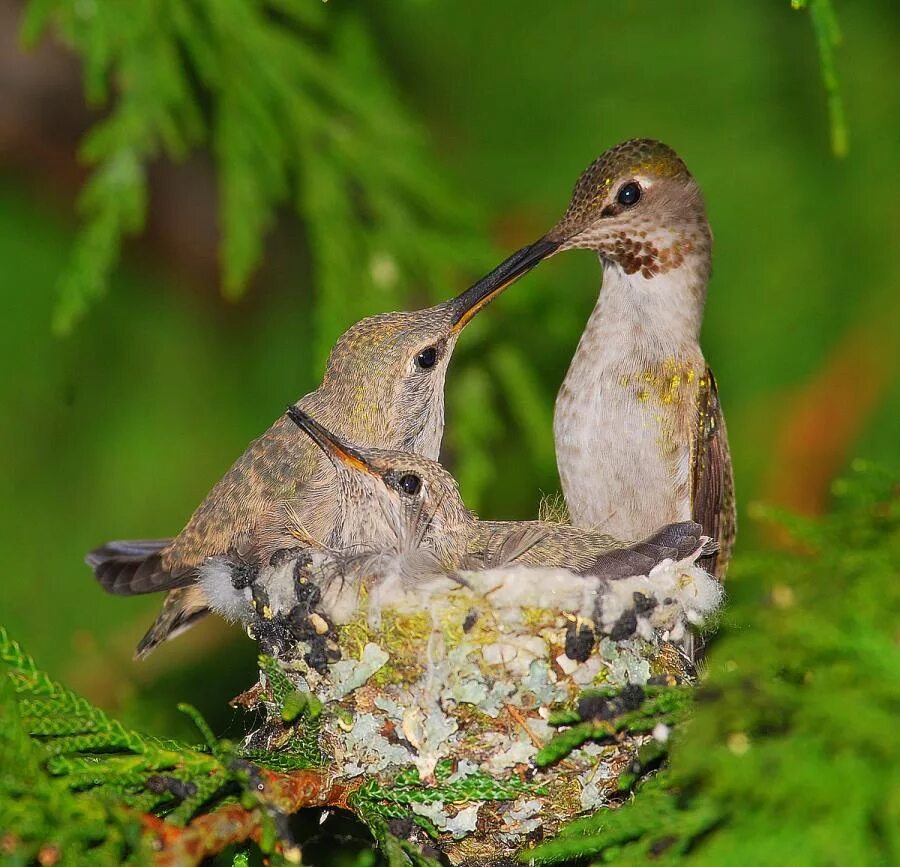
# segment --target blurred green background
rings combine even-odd
[[[52,38],[26,53],[16,43],[20,4],[3,0],[0,129],[0,253],[4,315],[0,319],[0,446],[3,450],[2,547],[7,553],[0,619],[49,672],[102,705],[153,730],[184,734],[173,704],[189,696],[226,736],[245,728],[224,704],[255,677],[255,649],[239,630],[210,620],[138,665],[130,654],[160,604],[157,598],[120,599],[103,594],[83,564],[84,551],[107,539],[172,535],[240,451],[292,401],[316,386],[326,347],[359,315],[454,294],[504,255],[545,231],[561,214],[578,173],[606,147],[635,135],[660,138],[679,150],[706,193],[717,248],[702,343],[718,379],[729,427],[741,512],[738,555],[763,541],[745,511],[759,499],[815,514],[827,505],[831,480],[857,455],[900,466],[900,203],[897,166],[900,155],[900,6],[887,0],[836,4],[844,38],[836,57],[850,135],[850,155],[837,160],[830,151],[825,95],[811,21],[784,2],[725,3],[400,0],[390,3],[328,3],[323,28],[351,15],[376,46],[379,81],[424,131],[431,161],[466,215],[474,243],[448,251],[445,285],[436,287],[398,269],[391,293],[378,293],[368,273],[344,289],[354,303],[326,305],[310,253],[321,240],[313,211],[300,218],[285,207],[269,235],[263,265],[240,300],[226,302],[218,290],[215,182],[206,148],[176,167],[162,161],[151,170],[149,229],[126,248],[108,291],[65,338],[50,332],[59,276],[66,268],[78,224],[73,201],[85,174],[76,161],[77,140],[100,113],[83,108],[79,64]],[[459,475],[467,502],[491,519],[531,516],[542,494],[558,490],[551,429],[553,398],[597,294],[601,271],[592,255],[582,252],[553,259],[500,298],[463,336],[448,378],[447,462]],[[344,230],[350,245],[366,246],[378,232],[377,222],[361,220]],[[393,245],[441,249],[412,228]],[[378,262],[389,269],[404,258],[387,244]]]

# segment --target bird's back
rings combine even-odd
[[[496,566],[514,562],[524,565],[544,567],[563,567],[578,570],[609,550],[627,545],[606,534],[564,524],[540,521],[511,521],[505,522],[479,521],[468,550],[471,555],[484,557],[485,565]]]
[[[640,541],[622,540],[604,532],[569,525],[543,521],[497,522],[480,521],[474,529],[469,546],[469,568],[493,568],[513,564],[545,568],[565,568],[577,573],[589,573],[608,578],[647,574],[661,561],[667,559],[680,560],[696,550],[700,543],[701,527],[690,521],[667,524],[657,529]]]
[[[207,557],[227,554],[233,551],[252,556],[254,545],[254,535],[261,522],[276,509],[279,503],[290,500],[313,474],[322,459],[321,454],[307,438],[297,435],[296,428],[282,416],[265,433],[253,441],[227,472],[216,484],[195,511],[184,528],[162,554],[162,567],[174,574],[197,568]]]

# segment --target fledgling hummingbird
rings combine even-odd
[[[209,613],[208,599],[198,579],[200,567],[210,558],[222,558],[235,563],[263,563],[276,551],[329,538],[339,511],[331,465],[306,437],[298,437],[290,421],[283,416],[252,443],[198,507],[181,533],[173,539],[110,542],[90,552],[85,559],[107,591],[124,595],[168,591],[162,612],[136,649],[138,658]],[[444,426],[444,385],[447,366],[460,333],[467,323],[501,291],[540,260],[549,244],[540,242],[513,255],[463,293],[439,305],[420,311],[375,315],[356,324],[341,336],[331,351],[321,385],[296,404],[321,419],[331,428],[363,445],[414,451],[437,458]]]
[[[667,597],[684,589],[687,598],[695,595],[682,572],[660,585],[656,568],[665,562],[691,564],[710,542],[692,521],[666,526],[641,543],[629,544],[597,531],[549,522],[483,522],[464,506],[455,479],[436,461],[408,452],[354,446],[321,425],[304,410],[291,405],[287,415],[320,448],[332,466],[337,513],[330,534],[316,543],[275,550],[267,562],[251,563],[227,557],[209,557],[199,568],[198,584],[202,587],[208,607],[227,619],[241,621],[269,652],[279,654],[303,641],[306,662],[322,674],[341,656],[336,626],[350,622],[356,614],[365,586],[370,618],[379,616],[382,604],[410,593],[425,600],[444,581],[449,592],[457,590],[477,573],[506,566],[570,570],[572,590],[560,595],[558,574],[554,592],[548,597],[530,574],[506,570],[505,603],[524,599],[589,603],[592,621],[613,637],[629,638],[658,603],[668,609],[677,602]],[[576,617],[566,638],[566,655],[583,662],[594,645],[594,630]],[[650,581],[636,586],[662,598],[655,601],[629,584],[610,608],[607,592],[616,579],[645,577]],[[301,498],[296,517],[302,522],[306,507],[315,509],[314,501]],[[492,579],[484,598],[493,606],[499,586]]]
[[[367,587],[371,617],[395,591],[431,592],[437,581],[449,581],[451,591],[468,582],[456,574],[463,569],[470,579],[474,572],[512,566],[565,569],[585,577],[589,593],[601,593],[609,581],[636,576],[654,576],[653,569],[666,560],[681,561],[696,556],[709,540],[699,536],[700,526],[689,521],[666,526],[641,543],[630,544],[594,530],[540,521],[483,522],[464,506],[455,479],[436,461],[408,452],[354,446],[325,428],[298,406],[290,406],[287,415],[320,448],[332,466],[332,484],[337,511],[326,536],[273,551],[267,561],[251,562],[233,557],[208,557],[199,568],[196,582],[209,609],[231,621],[241,621],[268,652],[279,654],[299,641],[307,646],[304,660],[321,673],[340,656],[336,626],[350,622],[357,612],[363,586]],[[315,518],[318,504],[305,485],[291,517],[298,527]],[[588,651],[584,624],[573,631],[573,654]],[[511,579],[522,592],[542,595],[523,573]]]
[[[600,527],[620,538],[641,538],[665,523],[694,519],[719,545],[718,555],[702,563],[710,571],[723,576],[731,552],[736,526],[732,470],[725,425],[714,379],[701,351],[699,338],[710,273],[712,237],[701,191],[682,160],[669,146],[653,140],[629,140],[608,150],[581,175],[564,218],[539,241],[547,255],[570,249],[589,249],[598,253],[603,271],[602,288],[556,400],[554,430],[557,461],[570,519],[579,526]]]
[[[356,446],[337,436],[300,408],[290,407],[287,415],[329,456],[337,472],[337,486],[340,492],[342,539],[347,555],[363,558],[376,572],[393,559],[404,577],[411,580],[437,572],[452,572],[462,569],[475,570],[515,564],[526,566],[569,569],[574,572],[606,579],[648,574],[663,559],[681,559],[703,543],[698,524],[688,521],[661,527],[642,542],[623,541],[598,530],[538,521],[482,521],[465,506],[454,477],[436,461],[413,453]]]

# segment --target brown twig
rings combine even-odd
[[[259,841],[266,807],[287,815],[308,807],[348,808],[348,798],[360,783],[338,783],[328,772],[309,770],[281,773],[260,769],[261,784],[257,796],[262,803],[258,806],[248,809],[239,805],[230,805],[198,817],[183,828],[172,825],[154,816],[145,814],[141,818],[145,833],[151,837],[151,845],[154,851],[153,862],[158,867],[180,867],[198,864],[229,846],[249,840]]]
[[[511,718],[520,726],[536,748],[541,749],[544,744],[531,730],[525,717],[518,709],[511,705],[507,704],[506,709]]]

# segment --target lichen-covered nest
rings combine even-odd
[[[299,597],[315,604],[295,606],[280,635],[293,634],[295,640],[276,642],[277,660],[244,702],[266,706],[268,722],[248,739],[248,746],[269,750],[301,739],[341,781],[359,781],[355,806],[392,821],[395,832],[439,848],[452,863],[488,863],[501,860],[556,829],[563,822],[606,803],[646,742],[666,740],[666,715],[691,671],[685,643],[690,625],[699,623],[721,605],[721,586],[695,564],[697,553],[680,562],[665,561],[649,575],[610,581],[554,570],[514,567],[436,577],[413,586],[381,577],[348,583],[332,578],[321,585],[289,558],[279,565],[287,583],[300,581]],[[285,691],[293,690],[298,707],[315,705],[315,724],[299,735],[285,708]]]

